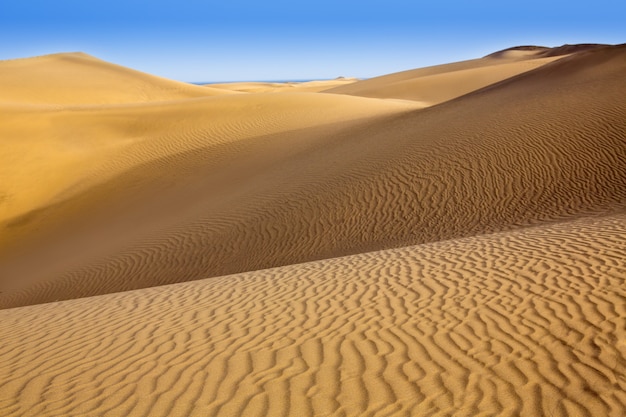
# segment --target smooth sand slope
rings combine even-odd
[[[626,83],[626,48],[619,46],[578,53],[436,107],[412,111],[406,103],[327,94],[250,94],[209,98],[164,107],[140,106],[66,113],[52,112],[47,115],[68,118],[56,126],[42,123],[44,133],[72,134],[75,124],[106,133],[105,126],[111,129],[117,140],[131,143],[112,158],[95,159],[98,167],[74,179],[80,193],[63,192],[53,203],[6,221],[2,234],[5,246],[24,239],[22,257],[6,249],[0,266],[3,288],[0,305],[7,307],[128,290],[369,251],[448,239],[622,210],[626,205]],[[201,100],[216,105],[216,117],[210,118]],[[109,178],[97,186],[81,187],[81,180],[94,185],[94,179]],[[40,244],[29,241],[49,230]]]
[[[0,414],[4,416],[357,416],[624,416],[626,405],[626,213],[495,234],[370,253],[224,277],[103,296],[0,311]]]
[[[64,53],[31,58],[0,61],[0,105],[7,104],[42,105],[55,106],[133,103],[147,101],[161,101],[226,94],[229,91],[200,87],[159,77],[109,63],[83,53]]]
[[[483,58],[405,71],[381,76],[325,90],[329,93],[346,94],[365,97],[407,99],[417,101],[426,106],[438,104],[471,92],[478,89],[539,67],[561,58],[565,55],[581,51],[602,47],[602,45],[565,45],[557,48],[535,47],[522,47],[512,48],[491,54]]]
[[[283,132],[291,132],[313,126],[324,132],[324,125],[348,122],[418,108],[410,103],[398,103],[353,97],[297,94],[285,95],[234,95],[165,102],[149,102],[110,106],[91,106],[83,108],[65,108],[58,110],[0,105],[5,117],[0,122],[0,134],[3,139],[3,153],[0,157],[0,175],[6,180],[0,187],[0,194],[5,198],[0,203],[0,221],[16,218],[31,211],[62,201],[138,166],[194,151],[204,151],[203,169],[209,169],[218,161],[226,158],[225,154],[237,152],[240,159],[256,145],[247,146],[243,141],[253,138]],[[148,171],[143,174],[147,181],[159,175],[160,169],[152,172]],[[186,173],[196,175],[188,169],[183,173],[172,173],[176,178]],[[295,140],[290,140],[289,148],[296,148]],[[41,186],[43,177],[47,186]],[[171,162],[161,161],[165,166]]]

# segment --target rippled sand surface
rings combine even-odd
[[[297,84],[245,83],[197,87],[144,74],[77,53],[0,62],[0,308],[0,416],[220,416],[547,415],[623,416],[626,408],[626,47],[610,46],[578,50],[505,51],[481,59],[399,73],[368,80],[344,79]]]

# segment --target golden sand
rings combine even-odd
[[[76,53],[0,62],[0,139],[0,330],[0,416],[161,415],[165,416],[542,415],[623,416],[626,412],[626,127],[626,46],[505,51],[481,59],[399,73],[368,80],[344,79],[292,84],[258,83],[194,86],[147,75]]]
[[[268,82],[241,82],[225,83],[207,84],[208,87],[248,93],[273,92],[319,92],[333,88],[349,85],[359,80],[355,78],[340,77],[333,80],[320,80],[304,82],[280,82],[276,83]]]
[[[626,408],[626,288],[624,281],[626,274],[626,215],[598,218],[377,252],[160,287],[0,311],[2,372],[0,412],[8,416],[73,415],[230,416],[485,415],[622,416]]]

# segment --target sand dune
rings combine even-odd
[[[288,95],[246,95],[251,107],[240,107],[242,96],[210,99],[232,102],[239,117],[226,118],[223,126],[191,113],[181,129],[176,111],[168,120],[161,111],[141,124],[132,116],[133,127],[153,126],[162,134],[116,155],[112,162],[104,158],[102,173],[124,160],[122,173],[103,184],[6,222],[3,234],[11,242],[56,222],[63,226],[40,245],[26,246],[24,257],[13,256],[0,264],[1,276],[14,283],[0,297],[0,305],[7,307],[120,291],[345,255],[354,253],[455,238],[622,209],[626,203],[626,135],[623,73],[626,69],[624,46],[576,54],[480,91],[433,108],[406,113],[407,108],[389,108],[385,117],[378,106],[402,106],[398,103],[322,94],[303,94],[300,111]],[[328,107],[330,100],[362,100],[364,119],[341,122],[353,101],[336,102],[337,108]],[[279,102],[287,112],[283,128],[271,130]],[[308,128],[302,120],[318,99],[321,117],[313,117]],[[92,211],[78,226],[68,225],[64,218],[75,220],[86,205]],[[259,109],[266,98],[273,100],[265,114],[256,112],[250,120],[246,108]],[[315,125],[330,114],[336,114],[337,123]],[[257,137],[252,132],[268,132]]]
[[[566,44],[558,47],[549,47],[529,45],[530,46],[520,46],[509,48],[489,54],[485,57],[498,58],[536,58],[562,56],[585,51],[602,48],[609,46],[605,44],[576,44],[572,45]]]
[[[224,277],[84,299],[0,311],[0,413],[4,416],[150,415],[155,416],[381,416],[452,415],[623,416],[626,411],[626,239],[626,214],[358,255]]]
[[[418,101],[425,106],[435,105],[458,97],[478,89],[539,67],[556,60],[562,58],[562,54],[543,56],[547,51],[542,50],[507,50],[484,58],[406,71],[368,79],[354,83],[325,90],[326,93],[345,94],[376,98],[392,98]]]
[[[340,77],[332,80],[317,80],[305,82],[279,82],[275,83],[269,82],[241,82],[225,83],[207,84],[208,87],[223,89],[234,91],[253,93],[268,92],[320,92],[335,87],[348,85],[359,81],[355,78]]]
[[[150,101],[163,101],[228,94],[228,91],[196,86],[151,75],[109,63],[83,53],[64,53],[31,58],[0,61],[0,105],[4,104],[45,105],[57,107],[64,105],[82,105],[130,103]]]
[[[459,415],[624,416],[626,410],[626,217],[626,46],[566,45],[560,48],[516,47],[476,60],[405,72],[337,87],[346,94],[323,93],[330,83],[351,83],[347,79],[297,84],[243,83],[202,87],[153,77],[78,53],[0,62],[0,416],[374,416]]]
[[[5,140],[0,158],[0,175],[7,180],[0,191],[6,197],[0,206],[0,221],[19,216],[27,211],[50,205],[79,193],[126,171],[132,167],[193,150],[223,147],[242,148],[237,142],[254,137],[342,122],[418,108],[410,103],[383,102],[369,99],[323,95],[290,94],[277,96],[256,95],[251,97],[235,96],[133,105],[102,106],[67,110],[30,109],[6,107],[2,110],[11,117],[4,122],[0,121],[0,133]],[[211,160],[223,158],[224,151],[212,151]],[[42,176],[47,176],[47,185],[44,189],[40,183]],[[204,164],[210,165],[210,161],[205,159]]]

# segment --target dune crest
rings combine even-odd
[[[514,48],[489,55],[483,58],[399,72],[356,82],[345,86],[334,87],[324,91],[328,93],[344,94],[376,98],[391,98],[412,100],[429,105],[434,105],[451,100],[478,89],[537,68],[561,58],[565,54],[557,53],[550,55],[546,53],[552,49],[537,49],[533,48],[529,50],[525,48],[519,49]]]
[[[611,46],[604,44],[576,44],[572,45],[566,44],[558,47],[549,47],[532,45],[520,46],[509,48],[489,54],[485,57],[510,58],[517,57],[521,58],[536,57],[550,57],[566,55]]]
[[[70,105],[92,105],[134,103],[150,101],[166,101],[228,94],[229,91],[201,87],[155,76],[106,62],[84,53],[63,53],[30,58],[0,61],[0,105],[12,104],[35,105],[45,105],[57,108]]]
[[[435,105],[461,96],[476,90],[542,66],[571,54],[610,47],[609,45],[593,44],[580,44],[578,45],[565,45],[553,48],[538,46],[521,46],[510,48],[490,54],[482,58],[393,73],[360,81],[343,86],[334,87],[323,91],[329,93],[344,94],[376,98],[392,98],[418,101],[425,105]]]

